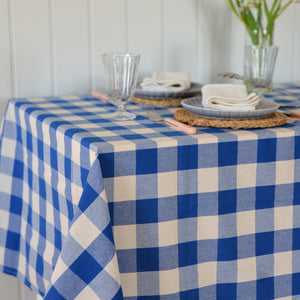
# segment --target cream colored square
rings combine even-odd
[[[50,186],[51,184],[52,170],[51,166],[46,163],[43,164],[44,168],[44,178],[45,182],[47,182]]]
[[[9,102],[6,115],[5,118],[6,116],[6,120],[11,121],[14,123],[16,123],[15,111],[15,107],[14,103]]]
[[[170,221],[162,222],[158,223],[158,231],[159,243],[159,247],[169,246],[178,244],[178,220],[172,220],[174,221]]]
[[[217,239],[218,237],[218,227],[219,223],[218,220],[218,216],[202,216],[197,218],[197,239],[200,240],[213,239]]]
[[[73,162],[80,166],[81,165],[80,156],[80,143],[77,141],[73,139],[72,142],[72,146],[71,150],[72,154],[71,153],[72,157],[71,158],[72,162]]]
[[[237,280],[239,282],[253,281],[257,279],[256,270],[256,259],[255,257],[251,257],[249,258],[241,259],[237,261],[238,265]]]
[[[62,154],[63,156],[65,153],[65,143],[64,139],[65,137],[64,133],[61,132],[57,130],[56,132],[57,148],[58,153]]]
[[[44,98],[27,98],[28,101],[33,102],[37,102],[46,101],[46,99]]]
[[[237,136],[238,140],[238,141],[253,140],[257,140],[257,134],[248,130],[243,130],[239,129],[239,130],[231,132],[231,134],[233,134]]]
[[[99,298],[95,292],[87,285],[74,299],[77,300],[98,299],[99,299]]]
[[[244,188],[255,187],[256,185],[256,180],[257,164],[239,164],[241,165],[237,165],[237,188],[239,189]]]
[[[26,267],[27,263],[25,258],[20,252],[19,256],[18,265],[18,272],[21,274],[26,274]]]
[[[213,261],[214,262],[209,262],[198,264],[198,284],[199,288],[204,287],[211,285],[215,285],[217,281],[217,262]]]
[[[80,121],[85,120],[85,119],[79,116],[74,115],[76,116],[70,115],[72,116],[65,116],[61,117],[65,120],[70,121]]]
[[[104,130],[106,131],[91,131],[92,134],[97,137],[108,137],[114,136],[118,135],[113,132],[108,130]]]
[[[66,96],[62,96],[61,99],[66,100],[79,100],[80,98],[80,97],[73,95],[68,95]]]
[[[198,139],[198,143],[199,145],[202,144],[202,145],[204,144],[208,144],[217,143],[218,142],[218,138],[215,135],[211,134],[204,133],[202,134],[197,135]],[[195,135],[192,136],[195,137]]]
[[[56,173],[58,174],[58,177],[57,190],[60,194],[64,196],[65,194],[66,183],[66,179],[60,172]]]
[[[293,252],[290,251],[286,252],[274,253],[274,276],[278,276],[282,275],[291,274],[292,272],[292,253]]]
[[[122,226],[114,226],[113,229],[114,237],[116,248],[117,250],[132,249],[136,248],[136,238],[137,240],[136,233],[136,225],[126,225]]]
[[[37,124],[36,126],[37,119],[31,115],[30,114],[29,120],[31,133],[33,137],[37,137]]]
[[[46,145],[50,146],[50,137],[49,126],[47,124],[43,123],[42,125],[43,137],[43,141]]]
[[[91,128],[95,128],[99,127],[97,124],[93,123],[86,123],[84,124],[80,124],[80,128],[85,129]]]
[[[3,267],[4,264],[5,254],[5,249],[4,248],[0,246],[0,263]]]
[[[5,137],[2,138],[1,156],[2,157],[6,157],[14,159],[15,157],[16,141],[12,139],[9,139]]]
[[[255,233],[255,211],[244,211],[242,212],[238,212],[237,215],[237,235],[240,236],[244,235],[253,234]]]
[[[114,201],[116,202],[134,200],[136,199],[136,176],[123,176],[119,177],[115,177],[114,180]]]
[[[173,294],[178,293],[180,288],[179,287],[179,270],[177,269],[173,269],[169,270],[163,270],[159,271],[159,281],[160,291],[160,295]]]
[[[2,173],[0,173],[0,188],[2,192],[7,194],[11,194],[11,192],[12,186],[11,188],[12,182],[11,183],[12,177]]]
[[[177,177],[177,173],[176,171],[174,172],[158,173],[157,177],[158,183],[158,197],[165,197],[174,196],[178,194],[178,185],[177,187],[178,181]]]
[[[138,124],[136,121],[121,121],[119,122],[115,122],[117,125],[122,126],[134,126]],[[128,109],[128,107],[125,108]]]
[[[31,241],[30,239],[30,244],[31,248],[35,250],[36,251],[37,251],[39,240],[39,233],[35,230],[33,228],[32,232]]]
[[[277,161],[276,164],[276,184],[286,184],[293,183],[294,181],[294,169],[295,165],[294,164],[294,160],[290,160],[288,161]]]
[[[119,284],[121,284],[120,274],[118,265],[118,261],[116,253],[115,253],[113,257],[110,261],[105,267],[104,269],[111,277],[115,279],[115,281]]]
[[[131,131],[135,132],[135,133],[143,135],[144,134],[148,134],[156,132],[152,129],[148,128],[138,128],[136,129],[131,129]]]
[[[62,114],[69,115],[70,113],[70,111],[66,109],[52,109],[54,110],[48,109],[49,112],[57,116],[64,115]]]
[[[40,103],[37,105],[38,107],[47,108],[54,108],[59,107],[57,105],[53,103],[49,103],[45,102],[46,103]]]
[[[157,148],[173,147],[177,147],[178,145],[178,141],[172,138],[168,137],[160,137],[158,138],[151,138],[151,140],[157,143]]]
[[[56,265],[52,274],[51,280],[52,282],[56,282],[59,278],[68,268],[68,267],[63,261],[61,258],[61,256],[60,255],[57,261]]]
[[[219,191],[218,190],[218,168],[205,168],[203,169],[198,169],[198,193],[215,192]]]
[[[34,191],[32,191],[32,208],[34,212],[38,215],[39,215],[40,211],[40,196]]]
[[[79,202],[83,191],[83,188],[74,183],[71,183],[72,202],[73,204],[78,205]]]
[[[22,198],[25,203],[29,203],[29,188],[28,184],[24,181],[23,186],[22,197],[24,198]]]
[[[114,152],[118,152],[127,151],[135,150],[136,148],[136,144],[128,140],[121,140],[119,141],[109,141],[109,144],[113,145],[114,149]]]
[[[69,221],[67,217],[65,215],[61,214],[60,214],[60,220],[61,234],[65,237],[67,237],[69,229]]]
[[[43,256],[44,260],[50,264],[51,266],[53,263],[53,259],[55,248],[53,244],[46,240],[45,250],[44,251]]]
[[[38,157],[34,154],[32,154],[32,163],[31,167],[32,171],[35,175],[39,176],[38,167],[38,161],[39,161]]]
[[[54,225],[54,216],[53,205],[51,204],[47,201],[46,202],[46,219],[49,224]]]
[[[122,273],[120,274],[121,278],[122,288],[124,297],[136,297],[137,293],[137,273]]]
[[[101,232],[85,215],[86,214],[82,214],[72,225],[70,229],[70,233],[75,240],[85,249],[97,238]]]
[[[20,231],[22,232],[20,232],[23,239],[26,240],[26,235],[27,225],[28,225],[26,220],[23,219],[25,218],[21,218],[21,224]]]
[[[30,280],[28,281],[34,286],[38,286],[37,284],[37,280],[36,275],[37,273],[35,269],[34,269],[29,265],[28,264],[29,276]]]
[[[285,297],[276,298],[273,300],[293,300],[292,296],[289,296]]]
[[[287,206],[283,207],[275,207],[274,210],[274,230],[278,230],[291,229],[293,228],[293,206]]]
[[[23,127],[24,129],[26,128],[25,113],[23,110],[20,110],[19,113],[19,121],[22,129]]]
[[[295,136],[295,132],[296,131],[285,128],[282,128],[276,127],[277,128],[272,128],[272,132],[273,131],[275,132],[277,137],[279,138],[283,137],[284,138],[289,137],[293,137]]]
[[[91,112],[95,114],[98,112],[105,112],[106,110],[105,108],[101,107],[87,107],[86,106],[85,111]]]
[[[8,229],[9,221],[9,212],[5,210],[0,209],[0,228],[4,228],[2,229],[6,230]]]

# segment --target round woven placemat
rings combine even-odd
[[[150,99],[146,98],[132,97],[134,98],[130,101],[132,102],[140,104],[153,106],[162,107],[180,107],[181,105],[181,101],[184,99],[168,99],[164,100],[158,99]]]
[[[223,128],[243,129],[258,128],[263,128],[279,126],[285,124],[287,120],[287,116],[284,114],[276,111],[269,115],[262,118],[254,119],[247,119],[243,120],[233,119],[216,119],[197,116],[190,112],[184,108],[179,108],[174,114],[175,119],[181,122],[186,123],[192,126],[212,127]]]

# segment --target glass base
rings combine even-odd
[[[132,120],[136,118],[136,115],[125,110],[117,110],[116,112],[109,114],[105,115],[104,117],[112,120],[121,121]]]

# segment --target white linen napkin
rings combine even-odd
[[[152,77],[148,77],[144,78],[140,85],[141,86],[143,90],[154,91],[167,91],[176,92],[184,90],[190,88],[191,83],[189,74],[185,73],[180,73],[176,72],[174,73],[170,72],[166,72],[154,71]]]
[[[241,84],[210,84],[202,87],[202,104],[204,107],[217,109],[220,110],[231,110],[237,111],[239,110],[244,111],[251,110],[255,110],[256,105],[259,103],[260,99],[258,95],[254,93],[248,95],[247,90],[245,85]]]

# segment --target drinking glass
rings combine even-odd
[[[106,115],[107,118],[115,120],[131,120],[135,119],[136,115],[125,110],[125,106],[128,101],[133,97],[135,91],[139,64],[140,58],[140,54],[122,53],[107,53],[102,55],[102,60],[104,65],[106,84],[106,88],[111,101],[112,101],[116,104],[117,108],[116,112]]]

